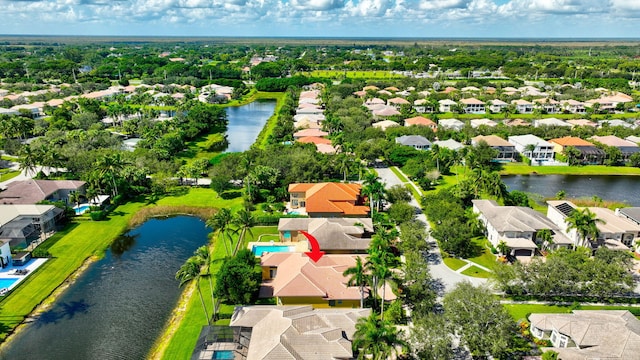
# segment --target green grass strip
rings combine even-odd
[[[502,175],[528,175],[532,174],[543,175],[624,175],[640,175],[640,168],[621,166],[589,165],[581,166],[530,166],[520,163],[516,163],[514,164],[505,164],[499,173]]]
[[[491,274],[491,273],[488,272],[476,266],[472,266],[467,269],[461,272],[461,274],[468,276],[479,278],[489,278]]]
[[[443,258],[443,262],[450,268],[455,271],[468,264],[464,261],[456,258],[446,257],[447,258]]]

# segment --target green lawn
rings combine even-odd
[[[491,273],[488,272],[476,266],[472,266],[467,269],[461,272],[461,274],[468,276],[480,278],[489,278],[491,274]]]
[[[500,172],[501,175],[527,175],[531,174],[546,175],[556,174],[565,175],[640,175],[640,168],[620,166],[589,165],[581,166],[531,166],[521,163],[515,163],[511,164],[505,164]]]
[[[477,246],[482,249],[482,254],[476,257],[471,258],[467,259],[480,265],[493,270],[497,264],[496,258],[490,251],[487,247],[488,241],[481,237],[477,237],[470,240]]]
[[[178,156],[179,158],[188,159],[196,159],[203,158],[210,159],[221,152],[212,150],[212,145],[219,141],[223,140],[224,136],[224,133],[212,133],[199,136],[195,140],[188,143],[186,149],[181,152]]]
[[[456,258],[446,257],[447,258],[443,258],[443,262],[450,268],[455,271],[461,268],[467,264],[465,261]]]
[[[609,306],[581,306],[575,307],[572,305],[557,305],[535,304],[504,304],[504,306],[510,314],[516,321],[526,318],[528,314],[535,313],[570,313],[573,309],[588,310],[629,310],[637,316],[640,312],[640,307]]]
[[[243,201],[241,196],[239,190],[235,192],[231,191],[224,193],[235,196],[234,198],[226,200],[219,195],[213,190],[209,188],[197,188],[179,187],[174,195],[165,197],[157,201],[157,205],[174,206],[186,205],[195,206],[221,208],[226,207],[233,211],[241,209],[243,206]]]
[[[165,334],[158,345],[166,345],[166,348],[162,354],[162,359],[188,359],[193,351],[196,342],[201,329],[206,323],[199,296],[194,292],[187,302],[183,312],[183,316],[174,330],[173,334]],[[225,257],[227,256],[225,246],[216,239],[214,244],[213,261],[211,272],[214,274],[219,270]],[[267,227],[256,227],[252,229],[253,235],[247,233],[245,243],[257,241],[261,234],[278,234],[276,225]],[[236,305],[223,304],[220,310],[221,319],[216,323],[220,325],[228,325],[229,319]],[[208,279],[202,279],[200,282],[203,294],[209,294],[209,286]],[[204,296],[209,313],[212,307],[210,296]],[[263,240],[268,237],[264,236]]]
[[[0,182],[8,180],[13,178],[17,176],[22,172],[20,171],[8,171],[0,173]]]
[[[80,223],[72,223],[68,228],[45,242],[42,246],[47,247],[53,258],[35,273],[31,275],[7,296],[0,301],[0,316],[3,325],[0,329],[0,339],[4,339],[12,329],[20,323],[36,306],[42,302],[75,271],[79,268],[86,259],[92,256],[102,256],[110,243],[126,229],[130,217],[145,204],[139,203],[129,203],[118,207],[110,216],[109,220],[100,222],[84,221]]]
[[[409,180],[396,166],[392,166],[391,168],[390,166],[391,171],[403,182],[409,182]]]

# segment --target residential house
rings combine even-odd
[[[539,108],[544,112],[549,114],[553,114],[557,113],[561,111],[560,103],[552,98],[545,98],[533,99],[534,106],[538,107]]]
[[[586,112],[585,104],[582,102],[571,99],[564,101],[562,104],[563,109],[571,113],[578,114],[582,114]]]
[[[560,227],[560,228],[571,240],[575,246],[581,246],[595,249],[600,246],[605,246],[611,249],[622,250],[629,250],[640,236],[640,225],[636,224],[632,221],[616,214],[615,212],[606,208],[594,207],[587,208],[599,219],[603,220],[605,223],[596,223],[599,233],[598,239],[581,239],[575,229],[569,229],[566,219],[570,216],[573,211],[581,210],[576,205],[569,201],[561,200],[548,200],[547,217]]]
[[[280,218],[278,225],[278,230],[281,242],[294,242],[307,241],[307,238],[300,232],[304,231],[308,233],[318,240],[320,248],[327,253],[334,254],[347,254],[366,253],[374,231],[371,218]]]
[[[443,113],[453,112],[452,111],[452,107],[457,105],[458,104],[454,101],[449,99],[438,100],[439,106],[439,111]]]
[[[480,135],[472,138],[472,145],[476,146],[483,141],[487,143],[490,147],[498,151],[496,156],[492,161],[501,162],[506,162],[515,161],[516,153],[514,145],[496,135],[490,135],[484,136]]]
[[[623,161],[628,161],[630,156],[640,151],[640,147],[635,143],[618,137],[613,135],[607,136],[593,136],[589,139],[607,146],[618,148],[622,152]]]
[[[573,126],[562,120],[555,118],[543,118],[541,119],[537,119],[533,121],[534,127],[549,126],[571,127]]]
[[[565,148],[570,146],[576,149],[580,152],[579,158],[577,159],[580,163],[587,164],[602,164],[606,153],[600,149],[599,149],[593,144],[587,141],[577,137],[568,136],[561,138],[555,138],[548,141],[554,145],[554,153],[563,154]]]
[[[54,202],[61,201],[68,203],[69,194],[76,193],[81,195],[85,195],[85,187],[86,183],[84,181],[68,180],[38,180],[28,179],[30,180],[15,181],[8,184],[6,190],[0,192],[0,204],[35,204],[45,200]]]
[[[602,120],[598,122],[599,127],[601,127],[605,126],[614,127],[618,126],[626,128],[635,128],[635,125],[628,122],[624,120],[616,119],[612,119],[608,120]]]
[[[5,239],[9,241],[11,246],[25,247],[35,240],[44,239],[51,235],[55,230],[57,221],[61,220],[64,215],[63,210],[51,205],[46,205],[20,204],[18,205],[0,205],[0,239]]]
[[[299,106],[296,110],[296,115],[319,115],[323,114],[324,110],[324,109],[317,107],[306,107],[300,108]]]
[[[21,113],[17,110],[3,108],[0,107],[0,115],[18,115]]]
[[[371,309],[343,309],[339,308],[323,309],[315,309],[308,305],[277,306],[271,305],[259,305],[257,306],[239,306],[235,309],[229,326],[205,326],[202,330],[191,358],[193,360],[217,359],[219,354],[231,354],[229,358],[249,360],[270,360],[293,359],[305,360],[328,359],[353,359],[352,343],[358,319],[369,316]]]
[[[640,225],[640,207],[629,207],[625,208],[620,208],[615,210],[615,214],[628,220],[638,225]]]
[[[270,298],[275,297],[277,305],[310,305],[315,308],[338,307],[356,308],[360,306],[361,293],[359,286],[348,286],[348,277],[342,274],[347,269],[355,266],[357,256],[364,264],[366,260],[364,255],[325,254],[321,259],[315,262],[303,253],[270,253],[260,257],[263,281],[259,294],[259,298]],[[391,301],[397,297],[387,284],[385,291],[385,301]],[[367,285],[364,290],[367,294],[371,290]]]
[[[465,123],[457,119],[440,119],[438,122],[438,126],[441,128],[446,129],[450,129],[458,131],[463,130]]]
[[[494,121],[489,119],[481,118],[483,119],[472,119],[470,120],[470,124],[472,128],[477,128],[481,126],[494,127],[498,124]]]
[[[410,126],[423,126],[428,127],[434,131],[435,133],[437,130],[437,123],[429,119],[425,118],[421,116],[419,116],[410,118],[404,120],[405,126],[409,127]]]
[[[293,209],[303,208],[310,217],[366,217],[369,212],[369,207],[364,205],[365,200],[361,193],[361,185],[348,183],[294,183],[289,185],[288,190],[290,194],[290,207]]]
[[[568,124],[572,125],[572,127],[580,126],[597,127],[597,123],[594,122],[586,119],[571,119],[566,121]]]
[[[489,107],[490,111],[494,113],[499,113],[503,111],[501,110],[505,108],[509,105],[507,103],[499,99],[496,99],[488,101],[490,105]]]
[[[617,93],[609,96],[604,96],[597,99],[587,100],[584,105],[591,108],[594,108],[595,104],[599,104],[599,111],[605,111],[612,112],[616,110],[618,104],[624,104],[633,101],[631,97],[625,94],[621,93]]]
[[[455,151],[457,151],[463,148],[465,146],[464,145],[452,139],[447,139],[449,140],[439,141],[434,141],[433,145],[435,145]]]
[[[531,125],[528,121],[518,118],[514,119],[505,119],[503,122],[504,125],[512,127],[517,126],[529,126]]]
[[[510,103],[515,104],[517,113],[522,114],[529,114],[533,112],[534,106],[532,103],[523,99],[517,99],[519,100],[514,100]]]
[[[302,138],[311,136],[314,137],[323,137],[329,135],[329,133],[321,130],[319,129],[305,129],[298,131],[293,134],[294,139]]]
[[[387,104],[387,106],[390,106],[395,108],[399,110],[402,105],[410,105],[410,102],[403,98],[399,97],[394,97],[396,98],[392,98],[388,99]]]
[[[636,144],[640,144],[640,136],[635,136],[632,135],[628,136],[624,139],[630,141]]]
[[[39,102],[35,103],[25,104],[16,105],[12,107],[11,106],[11,110],[17,111],[20,113],[21,110],[26,112],[26,113],[30,114],[31,117],[35,119],[40,117],[44,115],[44,111],[43,110],[44,106],[44,102]]]
[[[513,144],[517,152],[531,160],[533,162],[542,162],[549,161],[554,159],[554,145],[534,135],[526,134],[528,135],[512,136],[508,138],[509,143]],[[529,148],[533,146],[532,150]]]
[[[395,139],[395,143],[400,144],[406,146],[410,146],[417,150],[430,150],[432,143],[428,139],[422,136],[418,135],[404,135]]]
[[[560,230],[559,226],[543,215],[531,208],[519,206],[500,206],[493,200],[472,200],[473,206],[473,212],[479,214],[479,220],[485,225],[487,238],[494,247],[498,248],[499,243],[503,242],[509,247],[510,251],[508,255],[517,257],[533,257],[537,248],[545,246],[564,247],[570,246],[571,242]],[[543,230],[550,230],[553,238],[553,245],[545,244],[539,233]]]
[[[461,105],[464,110],[465,113],[478,114],[482,114],[486,113],[485,103],[482,101],[475,98],[467,98],[459,100],[462,105]]]
[[[432,107],[428,100],[424,99],[417,99],[419,100],[415,100],[413,104],[413,108],[416,112],[421,113],[432,113],[434,110],[433,105]]]
[[[10,243],[10,239],[0,239],[0,268],[4,268],[12,264],[12,256]],[[15,263],[18,264],[18,262]],[[0,230],[1,232],[1,227]]]
[[[626,310],[574,310],[569,314],[556,313],[550,314],[534,313],[529,316],[531,333],[535,338],[552,341],[552,350],[558,354],[558,359],[569,360],[585,360],[596,359],[619,360],[636,360],[640,352],[640,321],[633,314]]]
[[[395,108],[391,106],[388,106],[381,109],[371,111],[375,119],[383,118],[388,117],[400,115],[402,114]]]
[[[394,121],[388,120],[382,120],[372,124],[372,126],[375,128],[381,129],[383,131],[387,131],[385,130],[391,127],[400,126],[400,124]]]

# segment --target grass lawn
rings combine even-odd
[[[155,354],[150,358],[175,359],[189,359],[192,352],[201,329],[206,323],[201,303],[198,295],[194,292],[186,302],[182,317],[172,334],[165,334],[157,346],[166,346],[164,352]],[[213,255],[213,264],[210,271],[214,274],[221,268],[224,258],[227,256],[225,247],[218,238],[215,241]],[[252,229],[253,235],[247,233],[244,243],[255,241],[263,234],[278,234],[277,226],[268,226],[266,227],[255,227]],[[220,311],[220,315],[221,319],[215,324],[224,325],[229,325],[229,318],[233,312],[235,305],[231,304],[222,304]],[[210,290],[208,279],[201,279],[200,284],[209,313],[212,307],[212,303],[210,297]],[[235,235],[233,239],[238,239]]]
[[[447,258],[443,258],[443,262],[450,268],[455,271],[461,268],[467,264],[467,263],[462,260],[456,258],[446,257]]]
[[[233,211],[241,209],[243,206],[243,201],[238,190],[237,196],[231,199],[225,200],[213,190],[209,188],[204,188],[194,187],[190,188],[186,187],[179,187],[173,195],[165,197],[157,201],[157,205],[176,206],[187,204],[191,206],[208,207],[221,208],[226,207]],[[227,192],[224,194],[234,194],[234,192]]]
[[[580,306],[576,307],[572,305],[557,305],[535,304],[504,304],[504,306],[513,318],[517,321],[526,318],[527,315],[533,313],[570,313],[573,309],[586,310],[629,310],[637,316],[640,314],[640,307],[610,306]]]
[[[390,166],[391,171],[403,182],[409,182],[409,180],[396,166],[392,166],[391,168]]]
[[[48,249],[53,258],[46,263],[40,270],[30,276],[8,295],[0,301],[0,317],[2,321],[2,327],[0,327],[0,339],[4,339],[10,331],[18,325],[39,304],[43,301],[91,256],[102,256],[110,243],[126,229],[130,217],[145,204],[133,202],[120,206],[109,216],[109,220],[100,222],[86,221],[71,224],[64,230],[54,236],[41,245]]]
[[[531,166],[521,163],[515,163],[511,164],[505,164],[500,172],[501,175],[528,175],[532,174],[545,175],[557,174],[562,175],[640,175],[640,168],[620,166],[589,165],[581,166]]]
[[[461,274],[468,276],[480,278],[489,278],[491,274],[491,273],[488,272],[476,266],[472,266],[467,269],[461,272]]]
[[[193,141],[188,142],[186,149],[181,152],[178,156],[179,158],[188,159],[196,159],[203,158],[210,159],[221,152],[219,151],[212,151],[211,149],[214,144],[224,139],[224,133],[210,133],[198,137]]]
[[[496,258],[490,251],[487,247],[487,242],[483,237],[477,237],[470,240],[475,244],[475,245],[482,249],[482,254],[476,257],[471,258],[467,259],[480,265],[493,270],[497,264]]]
[[[4,172],[0,173],[0,182],[8,180],[13,178],[17,176],[22,172],[18,171],[6,171],[8,172]]]

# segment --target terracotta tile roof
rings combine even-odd
[[[607,136],[592,136],[590,139],[592,140],[608,146],[619,147],[638,147],[638,145],[628,140],[622,139],[613,135]]]
[[[331,140],[320,137],[314,136],[305,136],[307,137],[302,137],[295,140],[301,143],[325,144],[331,145]]]
[[[436,127],[437,125],[435,122],[429,119],[425,118],[421,116],[416,116],[418,117],[414,117],[406,119],[405,120],[405,126],[417,125],[420,126]]]
[[[311,137],[323,137],[328,135],[328,133],[318,129],[305,129],[297,132],[293,134],[294,138]]]
[[[361,186],[358,184],[332,183],[320,183],[316,184],[289,184],[289,193],[300,192],[305,192],[306,202],[306,211],[309,213],[340,213],[346,215],[367,215],[369,210],[368,206],[359,205],[355,205],[349,202],[359,203],[360,198]]]
[[[484,136],[480,135],[473,138],[472,141],[475,145],[481,141],[485,141],[489,146],[494,147],[500,146],[503,147],[513,147],[514,145],[496,135],[492,135]]]
[[[568,137],[556,138],[548,141],[562,146],[594,146],[593,144],[587,141],[577,137],[567,136]]]
[[[482,101],[474,98],[466,98],[460,100],[460,103],[467,105],[482,105],[486,104]]]
[[[357,256],[365,261],[364,255],[345,255],[331,254],[325,255],[317,262],[311,261],[309,257],[302,253],[270,253],[261,257],[261,266],[277,268],[276,277],[263,283],[260,290],[260,297],[268,297],[272,296],[281,297],[321,297],[327,300],[359,300],[361,296],[358,286],[347,286],[348,280],[343,274],[346,269],[355,266]],[[392,300],[396,298],[392,291],[386,291],[386,300]]]
[[[388,103],[393,104],[410,104],[410,102],[405,99],[399,97],[395,97],[388,100]]]

